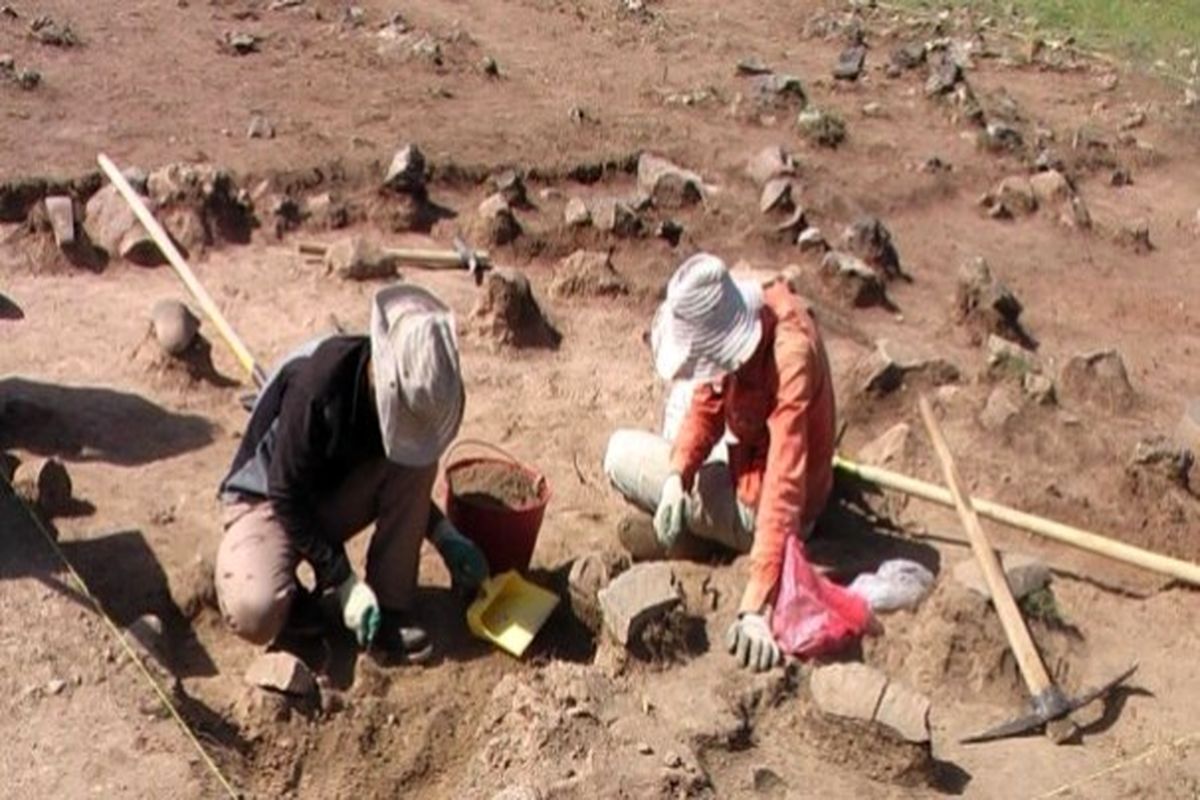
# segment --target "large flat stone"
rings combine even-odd
[[[1019,599],[1046,586],[1050,579],[1050,572],[1045,563],[1032,556],[1016,553],[1009,553],[1001,555],[1001,562],[1014,598]],[[954,579],[965,588],[991,600],[991,595],[978,564],[974,558],[969,558],[956,565],[953,570]]]
[[[682,598],[670,565],[663,563],[636,565],[619,576],[597,594],[606,627],[620,644],[628,645],[641,631],[651,621],[664,615],[680,604]]]
[[[924,743],[931,740],[928,719],[930,707],[930,701],[928,697],[897,682],[890,682],[884,691],[875,716],[876,721],[894,731],[907,741],[915,743]]]
[[[261,655],[250,665],[244,676],[247,683],[254,686],[296,696],[307,696],[316,692],[316,681],[308,667],[296,657],[286,652],[274,652]]]
[[[840,663],[815,668],[810,678],[810,690],[817,707],[826,714],[870,722],[874,719],[888,682],[887,676],[878,670],[861,663]]]

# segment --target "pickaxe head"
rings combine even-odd
[[[463,267],[469,271],[474,279],[476,286],[481,285],[484,273],[490,266],[489,258],[487,251],[477,251],[469,247],[461,237],[456,236],[453,241],[453,245],[461,260]]]
[[[1063,719],[1073,712],[1087,705],[1106,694],[1126,681],[1137,670],[1136,663],[1113,679],[1074,698],[1067,698],[1057,686],[1053,686],[1031,701],[1031,709],[1029,713],[978,734],[961,739],[964,744],[985,742],[1034,732],[1055,721]]]

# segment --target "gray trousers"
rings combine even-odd
[[[726,459],[724,446],[719,445],[698,472],[688,500],[685,522],[688,532],[700,538],[721,544],[739,553],[749,552],[753,540],[754,510],[738,501],[733,478]],[[663,487],[670,474],[671,443],[656,434],[638,430],[619,430],[610,437],[604,460],[604,472],[613,486],[629,503],[653,515],[658,506]]]
[[[317,521],[335,540],[346,541],[374,522],[375,527],[367,553],[366,580],[384,607],[403,610],[410,606],[417,583],[420,549],[427,525],[437,464],[423,468],[405,468],[382,459],[358,467],[327,495],[316,500]],[[222,616],[236,634],[259,645],[271,642],[283,628],[297,588],[296,571],[300,558],[269,501],[226,504],[223,517],[225,531],[216,556],[215,583]]]

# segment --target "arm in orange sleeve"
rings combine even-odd
[[[725,431],[725,420],[722,396],[712,385],[706,383],[695,386],[691,403],[683,421],[673,447],[671,462],[671,470],[680,474],[685,489],[690,490],[697,472]]]
[[[812,351],[807,335],[794,329],[788,330],[781,323],[775,343],[775,355],[779,378],[777,403],[768,420],[769,446],[750,557],[750,575],[739,609],[744,612],[759,612],[772,597],[781,572],[787,535],[798,535],[807,501],[809,450],[807,418],[814,394]]]

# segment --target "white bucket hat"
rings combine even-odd
[[[373,297],[370,336],[372,375],[384,450],[388,459],[401,465],[421,467],[435,463],[457,434],[463,417],[465,398],[460,367],[454,316],[447,306],[427,290],[409,284],[397,284],[378,291]]]
[[[656,314],[651,334],[656,370],[665,380],[688,379],[712,381],[734,371],[750,358],[761,340],[762,328],[759,314],[763,303],[761,286],[755,282],[734,281],[723,260],[708,253],[700,253],[689,258],[681,265],[668,284],[666,298]]]

